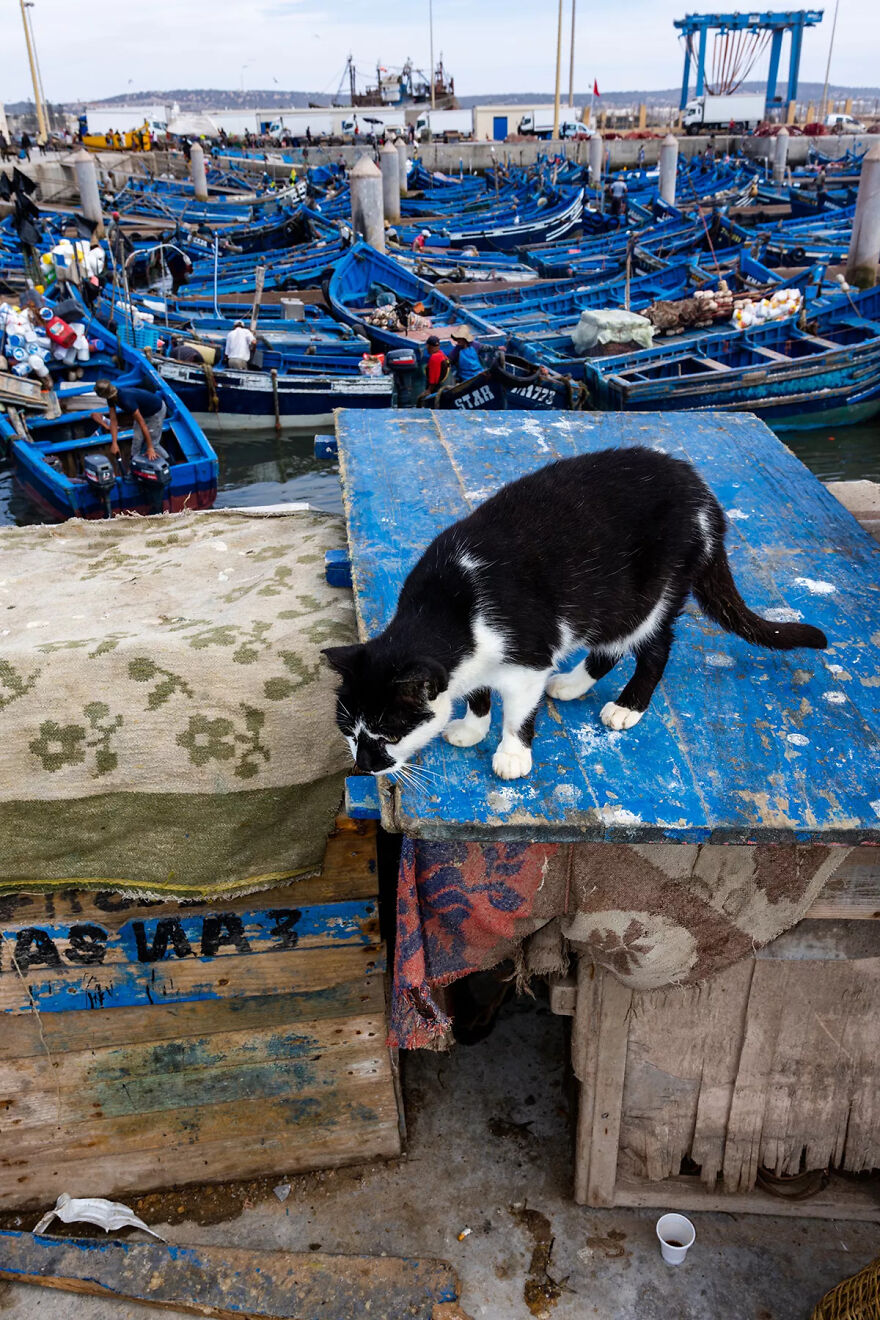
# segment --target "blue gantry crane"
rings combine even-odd
[[[685,55],[680,108],[687,104],[692,60],[696,68],[696,97],[705,92],[722,95],[734,92],[744,82],[769,42],[770,50],[766,103],[768,109],[796,100],[799,69],[804,28],[818,25],[824,15],[822,10],[719,14],[689,14],[673,23],[685,38]],[[785,98],[776,95],[783,36],[787,31],[791,38],[787,87]],[[710,74],[706,69],[707,38],[710,31],[715,32]]]

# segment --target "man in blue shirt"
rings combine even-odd
[[[109,428],[111,436],[111,451],[117,458],[119,454],[118,437],[118,412],[131,416],[133,431],[131,453],[132,458],[139,457],[144,451],[149,459],[161,458],[170,463],[170,456],[160,442],[167,410],[161,396],[148,390],[127,386],[118,387],[107,379],[99,379],[95,385],[95,393],[107,401],[109,410]],[[97,413],[94,418],[102,425],[108,425]]]
[[[478,353],[478,345],[475,340],[472,332],[468,326],[463,325],[454,328],[450,335],[454,346],[448,355],[451,366],[456,369],[459,381],[465,381],[481,373],[484,369]]]

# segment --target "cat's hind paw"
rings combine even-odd
[[[615,731],[623,731],[631,728],[640,721],[644,712],[636,711],[620,705],[614,702],[607,702],[600,712],[600,720],[608,728]]]
[[[474,746],[484,740],[489,728],[490,722],[489,718],[467,717],[449,722],[443,733],[444,739],[453,746],[462,747]]]
[[[574,671],[552,675],[547,684],[546,691],[549,697],[556,700],[565,701],[576,699],[583,695],[595,684],[596,680],[577,667]]]
[[[532,757],[531,750],[526,747],[521,747],[510,750],[502,750],[499,746],[493,757],[492,765],[495,775],[501,779],[512,780],[528,775],[532,767]]]

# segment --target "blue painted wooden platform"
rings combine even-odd
[[[670,663],[647,716],[633,730],[613,734],[599,723],[599,709],[620,692],[634,665],[628,658],[579,702],[542,704],[537,721],[532,775],[508,784],[493,777],[490,761],[500,733],[497,707],[489,737],[477,748],[457,749],[438,739],[422,754],[435,786],[431,792],[396,788],[385,824],[423,838],[728,842],[847,842],[880,840],[880,547],[764,425],[748,413],[451,415],[446,413],[343,411],[336,420],[357,610],[363,636],[374,635],[390,619],[405,575],[435,534],[512,479],[557,458],[611,446],[647,444],[694,462],[717,495],[729,518],[728,549],[738,583],[750,607],[773,618],[802,618],[827,632],[830,650],[770,653],[724,633],[691,604],[680,621]]]

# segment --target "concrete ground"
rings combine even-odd
[[[880,1251],[880,1228],[867,1224],[720,1214],[693,1215],[698,1235],[685,1266],[670,1269],[661,1262],[654,1230],[655,1213],[576,1208],[571,1199],[571,1099],[564,1069],[565,1021],[551,1016],[542,1002],[522,999],[508,1008],[494,1033],[483,1043],[446,1054],[418,1053],[404,1057],[410,1154],[397,1163],[292,1178],[290,1195],[282,1204],[271,1191],[275,1178],[230,1198],[235,1217],[212,1223],[219,1200],[215,1193],[144,1199],[138,1206],[146,1218],[151,1206],[175,1222],[159,1227],[171,1242],[339,1252],[427,1255],[449,1258],[462,1279],[462,1307],[477,1320],[529,1320],[523,1290],[531,1276],[534,1314],[541,1312],[540,1292],[549,1293],[545,1314],[555,1320],[805,1320],[822,1294],[841,1278],[863,1266]],[[0,1320],[134,1320],[152,1313],[137,1306],[0,1283]],[[560,1288],[560,1296],[532,1262],[536,1244],[553,1237],[547,1274]]]

